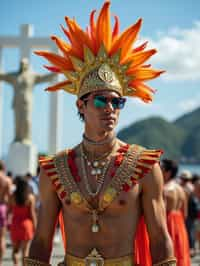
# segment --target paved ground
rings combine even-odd
[[[62,245],[59,243],[54,243],[54,246],[52,254],[52,258],[51,262],[52,266],[56,266],[58,262],[62,261],[64,251],[63,253],[63,250]],[[3,265],[1,266],[13,266],[11,258],[11,247],[8,247],[6,252],[5,257],[3,261]],[[190,266],[200,266],[200,252],[196,257],[192,259],[192,265]],[[9,245],[9,242],[8,243]]]

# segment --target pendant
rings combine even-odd
[[[97,169],[97,171],[96,169],[97,175],[103,174],[102,173],[101,169]]]
[[[98,215],[96,210],[93,210],[92,213],[92,224],[91,231],[94,233],[96,233],[100,231],[100,227],[98,223]]]
[[[91,175],[96,175],[97,173],[96,169],[92,169],[91,171]]]
[[[93,224],[91,228],[91,230],[94,234],[95,233],[99,232],[100,228],[98,224]]]
[[[98,167],[99,163],[98,161],[94,161],[93,164],[94,167]]]

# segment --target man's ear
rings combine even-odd
[[[78,109],[81,114],[83,113],[84,105],[84,101],[83,101],[79,99],[76,101],[76,105]]]

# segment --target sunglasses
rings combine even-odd
[[[105,108],[109,102],[110,104],[111,102],[113,109],[123,109],[124,106],[126,101],[126,98],[118,97],[108,97],[101,95],[95,95],[93,96],[92,97],[94,106],[97,108]],[[85,99],[83,99],[87,101],[89,98]]]

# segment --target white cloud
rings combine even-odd
[[[200,51],[199,47],[200,41],[200,21],[196,21],[191,29],[181,29],[176,27],[171,29],[166,33],[159,33],[157,39],[158,40],[151,40],[150,43],[152,47],[156,47],[158,52],[151,61],[156,67],[166,70],[166,74],[161,76],[163,79],[176,81],[181,80],[200,80]]]
[[[162,109],[162,108],[161,104],[156,103],[154,102],[148,103],[148,104],[143,102],[141,99],[135,98],[131,99],[130,97],[130,101],[134,106],[145,109],[150,109],[156,111],[158,111]]]
[[[199,107],[200,99],[200,95],[198,95],[198,96],[194,98],[186,99],[182,101],[178,104],[178,106],[182,111],[187,112],[193,111],[195,109]]]

